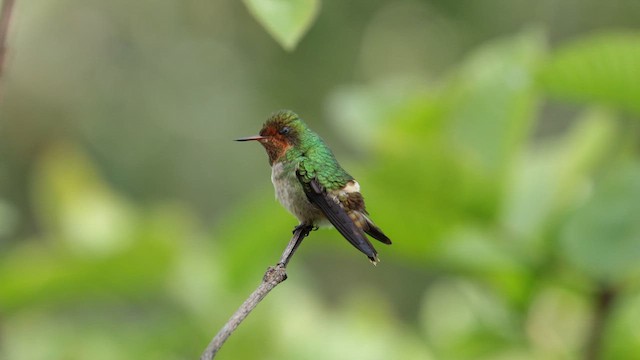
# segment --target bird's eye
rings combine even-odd
[[[285,126],[281,129],[280,129],[278,133],[282,135],[285,135],[289,133],[290,132],[290,128]]]

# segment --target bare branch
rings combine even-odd
[[[9,28],[10,23],[14,5],[15,1],[13,0],[3,0],[2,4],[2,8],[0,10],[0,80],[2,77],[4,66],[7,50],[7,40]]]
[[[255,291],[251,294],[211,341],[201,356],[201,360],[212,360],[224,343],[239,325],[268,293],[279,284],[287,279],[286,266],[299,245],[312,229],[312,226],[299,226],[294,230],[293,235],[281,257],[280,262],[275,266],[269,267],[264,275],[261,283]]]

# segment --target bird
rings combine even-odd
[[[392,244],[391,240],[371,220],[365,206],[359,183],[341,167],[330,149],[318,134],[311,130],[303,120],[292,110],[281,110],[273,113],[263,125],[258,135],[240,138],[235,141],[258,141],[266,151],[271,169],[271,178],[277,199],[299,222],[294,231],[306,227],[315,230],[321,227],[334,227],[352,245],[366,256],[375,266],[379,261],[378,253],[365,234],[385,244]]]

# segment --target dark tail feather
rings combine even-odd
[[[379,259],[377,255],[377,252],[371,243],[367,240],[366,242],[368,246],[366,249],[367,250],[358,248],[361,251],[366,254],[372,264],[376,266],[379,261]],[[362,236],[366,239],[364,235]]]
[[[363,229],[367,234],[379,241],[383,243],[388,245],[392,244],[391,240],[383,233],[381,229],[376,226],[368,217],[365,217],[366,221],[366,225]]]

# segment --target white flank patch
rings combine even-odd
[[[343,191],[347,193],[358,192],[360,191],[360,187],[357,181],[353,180],[352,180],[348,182],[343,189]]]

